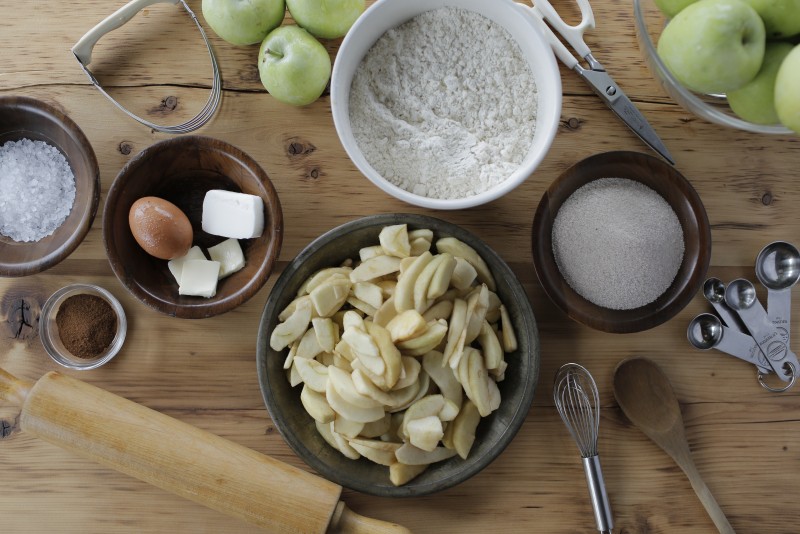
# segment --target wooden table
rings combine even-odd
[[[239,443],[303,468],[271,423],[260,394],[255,365],[255,339],[261,311],[278,272],[312,239],[342,222],[373,213],[404,212],[428,213],[464,226],[491,244],[515,270],[529,294],[541,332],[541,379],[527,421],[506,451],[483,472],[457,487],[427,498],[388,500],[345,491],[344,499],[356,512],[404,524],[416,532],[518,532],[567,533],[595,531],[579,456],[553,406],[551,380],[558,365],[573,360],[587,365],[599,383],[602,406],[600,449],[618,533],[713,532],[712,524],[677,466],[621,414],[610,389],[613,367],[624,358],[640,354],[656,360],[670,378],[682,404],[688,438],[699,469],[737,532],[797,533],[800,447],[800,398],[797,390],[777,396],[760,388],[752,366],[717,353],[697,352],[686,343],[685,326],[696,313],[710,311],[700,295],[673,320],[648,332],[628,335],[602,334],[568,320],[543,294],[532,265],[529,240],[532,215],[544,190],[566,167],[587,156],[612,149],[648,150],[576,77],[563,69],[564,99],[561,127],[550,152],[536,173],[512,194],[479,209],[434,213],[395,201],[370,184],[350,162],[335,135],[328,96],[301,110],[274,101],[262,88],[256,70],[257,46],[236,48],[212,36],[225,83],[220,112],[199,133],[227,140],[254,156],[267,171],[281,196],[285,220],[285,237],[278,268],[260,294],[235,311],[203,321],[178,320],[161,315],[132,298],[113,275],[102,248],[100,215],[82,245],[67,259],[47,272],[25,278],[0,280],[0,366],[30,380],[58,367],[43,352],[36,323],[46,296],[67,283],[85,281],[105,287],[120,298],[130,320],[128,339],[120,355],[108,366],[90,372],[64,372]],[[590,46],[653,125],[705,202],[714,233],[711,274],[726,281],[743,275],[754,280],[753,261],[761,246],[776,239],[800,241],[799,141],[794,137],[770,137],[721,128],[694,117],[671,102],[643,64],[637,47],[630,2],[593,1],[598,28],[586,36]],[[2,532],[251,532],[250,526],[102,467],[16,431],[14,409],[0,406],[0,521]],[[164,138],[122,115],[86,79],[69,50],[79,37],[121,3],[92,0],[47,3],[0,0],[0,94],[34,96],[61,107],[80,125],[92,143],[100,163],[103,198],[121,166],[147,145]],[[93,65],[105,86],[129,107],[156,122],[173,124],[196,113],[207,97],[210,74],[207,56],[192,22],[175,6],[157,5],[99,43]],[[572,2],[559,0],[555,7],[564,12]],[[189,4],[200,13],[200,0]],[[328,45],[334,56],[338,42]]]

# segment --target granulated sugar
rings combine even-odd
[[[0,148],[0,233],[16,241],[37,241],[53,233],[66,219],[72,208],[76,193],[74,176],[65,157],[58,149],[44,142],[22,139],[18,141],[9,141]]]
[[[670,206],[657,192],[636,181],[619,178],[604,178],[593,181],[574,192],[560,208],[554,222],[552,236],[555,259],[561,273],[574,290],[592,303],[606,308],[622,310],[638,308],[654,301],[670,287],[683,260],[684,246],[683,232],[679,220]]]
[[[445,7],[424,13],[387,32],[373,46],[357,69],[350,92],[350,119],[354,136],[367,161],[386,179],[407,191],[430,198],[449,199],[474,196],[502,182],[519,167],[531,147],[536,123],[537,93],[533,75],[518,45],[506,30],[482,15],[459,8]]]

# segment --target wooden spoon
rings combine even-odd
[[[645,358],[633,358],[621,362],[615,370],[613,387],[616,400],[626,416],[669,455],[686,474],[694,490],[720,533],[727,534],[736,534],[697,470],[692,458],[686,437],[679,403],[667,378],[655,363]]]

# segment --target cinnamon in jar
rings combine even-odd
[[[86,294],[79,294],[67,298],[60,307],[56,316],[56,323],[58,327],[59,336],[65,348],[76,357],[87,359],[92,359],[98,357],[105,352],[114,339],[117,331],[117,316],[110,304],[102,298],[94,295]]]

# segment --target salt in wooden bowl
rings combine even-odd
[[[42,141],[57,148],[65,157],[74,175],[76,192],[73,206],[65,221],[51,234],[37,241],[28,242],[16,241],[0,233],[0,276],[18,277],[38,273],[51,267],[63,260],[76,249],[89,231],[97,211],[100,194],[99,171],[98,163],[90,142],[75,122],[62,110],[50,104],[33,98],[20,96],[2,96],[0,100],[0,146],[10,141],[18,141],[25,138],[35,141]]]

